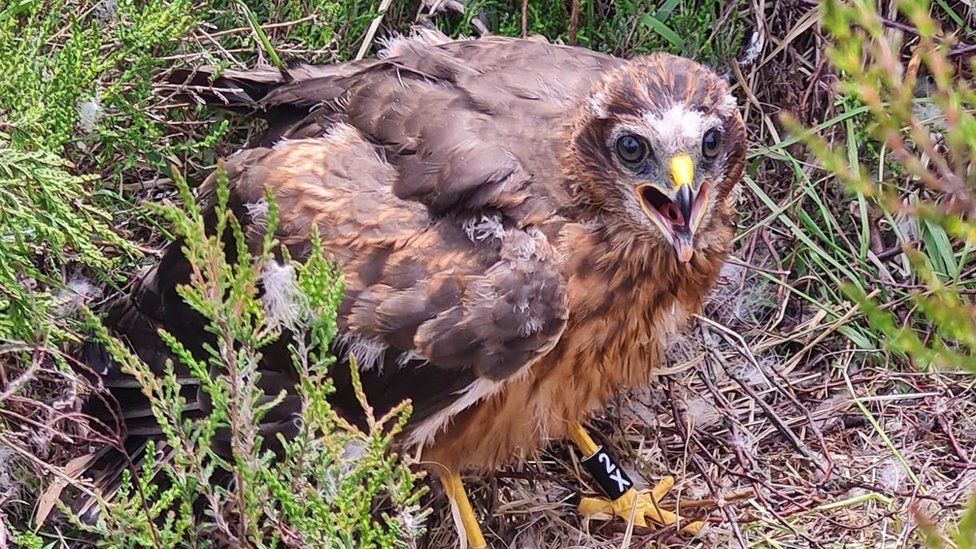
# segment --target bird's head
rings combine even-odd
[[[673,247],[680,262],[689,262],[696,248],[696,236],[708,226],[718,207],[741,177],[745,153],[745,130],[735,102],[723,80],[710,70],[690,60],[665,54],[654,54],[630,61],[607,75],[597,88],[574,126],[569,161],[579,197],[583,203],[598,210],[608,223],[630,233],[633,238],[655,240]]]

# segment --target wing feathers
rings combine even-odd
[[[232,177],[231,204],[243,225],[250,250],[259,251],[267,226],[264,187],[273,190],[280,214],[277,238],[297,249],[310,238],[312,225],[317,226],[326,250],[343,268],[347,290],[341,306],[336,352],[356,356],[365,376],[375,376],[370,402],[381,411],[407,396],[426,416],[458,399],[457,389],[480,377],[502,381],[527,367],[553,346],[567,321],[565,283],[547,239],[534,229],[523,229],[498,214],[472,216],[458,213],[442,215],[422,203],[400,198],[392,190],[402,178],[395,165],[384,160],[362,133],[350,126],[338,124],[318,139],[284,140],[271,149],[252,149],[227,160],[227,173]],[[463,175],[471,179],[502,178],[518,170],[511,156],[500,153],[495,156],[503,165],[493,167],[488,160],[473,164]],[[169,275],[187,270],[183,263],[168,270],[157,269],[142,284],[154,292],[175,295],[175,285],[182,282]],[[451,391],[436,391],[427,386],[433,371],[452,372]],[[146,314],[166,326],[181,309],[173,307],[155,307]],[[289,368],[289,354],[267,351],[264,359],[269,367]],[[213,180],[203,186],[204,203],[211,203]],[[471,195],[488,185],[471,184]],[[398,391],[388,388],[395,379]]]
[[[464,389],[480,379],[491,383],[522,373],[557,343],[568,317],[564,279],[552,245],[535,225],[554,216],[561,175],[553,155],[562,145],[561,113],[586,98],[598,74],[612,62],[608,57],[532,41],[494,39],[467,43],[398,45],[396,57],[324,67],[294,65],[284,72],[226,73],[214,83],[236,88],[233,105],[251,105],[269,119],[269,130],[256,146],[227,160],[227,174],[233,185],[231,206],[242,221],[250,249],[257,251],[267,228],[264,189],[272,189],[279,208],[278,238],[299,258],[307,252],[312,226],[317,227],[325,250],[343,267],[346,294],[340,308],[338,351],[357,354],[368,372],[363,379],[371,404],[380,412],[407,397],[414,401],[414,422],[456,405]],[[172,266],[154,271],[143,284],[148,296],[135,296],[134,303],[143,303],[140,315],[163,327],[185,312],[157,296],[173,296],[185,266],[176,252],[166,254]],[[289,368],[288,353],[269,350],[264,359],[268,368]],[[341,366],[336,371],[338,402],[346,398],[344,382]],[[204,185],[200,200],[206,205],[212,202],[212,180]]]

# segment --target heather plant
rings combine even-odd
[[[196,378],[211,407],[204,417],[191,419],[183,413],[186,404],[173,366],[161,377],[93,322],[100,339],[127,372],[138,379],[164,437],[159,443],[173,450],[171,459],[155,461],[155,445],[147,449],[143,465],[125,472],[120,490],[109,501],[99,500],[100,512],[94,525],[78,521],[78,528],[99,540],[123,540],[128,547],[210,546],[218,538],[236,546],[403,547],[422,532],[423,516],[415,505],[422,493],[408,464],[390,450],[393,439],[402,429],[411,411],[408,401],[376,419],[354,377],[359,399],[369,424],[364,432],[337,415],[326,400],[334,389],[327,374],[332,367],[349,367],[356,373],[355,364],[338,366],[328,349],[336,331],[336,311],[342,295],[341,273],[324,255],[315,235],[310,256],[303,262],[292,260],[273,238],[276,215],[271,196],[268,227],[262,253],[253,257],[248,252],[240,224],[227,210],[227,180],[219,171],[215,223],[208,232],[201,213],[183,179],[174,177],[184,207],[162,202],[150,207],[172,226],[192,267],[191,282],[178,290],[182,298],[209,321],[207,330],[215,336],[215,345],[207,346],[205,358],[192,355],[175,337],[162,333],[175,358]],[[290,352],[300,380],[296,388],[301,410],[294,419],[297,435],[268,441],[259,434],[259,426],[267,413],[284,400],[287,394],[265,394],[260,388],[258,366],[261,350],[281,336],[285,329],[290,335]],[[229,233],[237,254],[228,254],[221,236]],[[230,447],[229,455],[215,451],[216,437],[225,434],[220,447]],[[276,295],[258,292],[273,277]],[[276,444],[282,448],[277,455],[268,448]],[[275,260],[275,251],[284,252],[282,261]]]

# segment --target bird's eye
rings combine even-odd
[[[705,157],[711,159],[718,155],[721,144],[722,133],[717,129],[714,128],[709,130],[704,134],[702,142],[702,152]]]
[[[649,147],[647,142],[644,138],[630,134],[626,134],[617,139],[615,147],[617,154],[622,161],[627,164],[634,165],[638,164],[648,157]]]

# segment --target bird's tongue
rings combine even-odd
[[[685,227],[685,220],[678,206],[669,200],[668,201],[656,207],[656,209],[662,217],[668,221],[676,231],[681,227]]]
[[[670,201],[668,201],[655,208],[659,215],[671,225],[673,244],[675,250],[678,258],[681,263],[687,263],[691,258],[693,254],[693,240],[690,229],[686,220],[677,205]]]
[[[683,216],[679,207],[662,193],[656,189],[650,186],[645,186],[641,191],[641,197],[645,204],[654,210],[657,216],[668,225],[675,229],[686,225],[686,221]]]
[[[693,240],[690,232],[685,227],[685,230],[676,230],[673,241],[673,246],[677,255],[679,262],[686,263],[690,261],[693,255],[694,250],[693,245]]]

